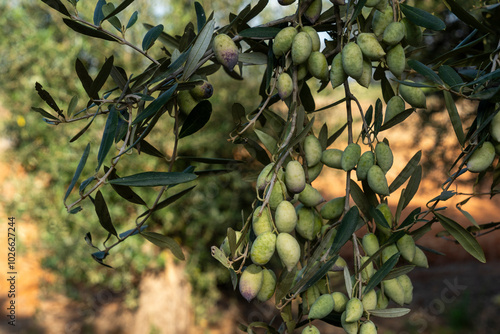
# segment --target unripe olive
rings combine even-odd
[[[228,237],[226,236],[220,248],[224,253],[227,256],[231,255],[231,253],[229,245]],[[239,231],[235,231],[236,239],[236,243],[238,243],[238,242],[241,237],[241,232]],[[244,242],[242,242],[238,248],[237,247],[236,254],[241,253],[244,245]]]
[[[287,269],[289,272],[296,266],[299,261],[300,257],[300,247],[296,239],[292,235],[282,232],[284,233],[279,233],[276,242],[276,249],[279,257]]]
[[[283,6],[287,6],[292,4],[297,0],[278,0],[278,3]]]
[[[310,37],[312,42],[312,51],[318,51],[320,50],[321,42],[319,36],[317,32],[313,27],[309,26],[305,26],[300,30],[309,34]]]
[[[275,183],[270,196],[269,201],[269,205],[271,209],[275,210],[280,203],[285,199],[284,196],[284,192],[286,192],[286,188],[285,185],[277,180]]]
[[[298,32],[295,27],[286,27],[281,30],[275,37],[274,42],[272,47],[274,55],[277,57],[283,56],[285,54],[290,50],[292,45],[293,39]]]
[[[372,151],[367,151],[362,154],[358,162],[356,170],[356,173],[358,180],[366,180],[368,172],[369,169],[374,165],[375,161],[375,156]]]
[[[304,15],[309,22],[314,23],[316,22],[319,17],[321,13],[322,7],[322,0],[313,0],[310,4],[308,8],[305,10]]]
[[[315,284],[317,286],[320,293],[321,294],[327,294],[328,292],[328,286],[327,288],[328,283],[326,279],[327,278],[324,278],[320,280]]]
[[[413,286],[410,278],[406,275],[401,275],[396,278],[402,287],[404,292],[404,303],[409,305],[412,301],[413,297]]]
[[[309,182],[311,182],[315,180],[320,174],[323,167],[323,163],[319,163],[311,167],[308,167],[307,174]]]
[[[321,161],[323,163],[329,167],[334,168],[340,169],[342,168],[341,164],[341,160],[343,151],[338,149],[328,149],[322,152]]]
[[[275,223],[277,228],[279,232],[283,232],[290,233],[295,229],[298,219],[297,214],[293,205],[288,201],[282,201],[276,209],[275,216]]]
[[[343,312],[341,316],[341,323],[342,327],[347,334],[357,334],[358,332],[358,324],[357,320],[352,322],[347,322],[346,319],[347,314],[347,310]]]
[[[258,236],[266,232],[271,232],[273,228],[272,218],[271,213],[267,205],[259,216],[260,209],[261,211],[261,206],[257,206],[254,212],[252,219],[252,228],[256,236]]]
[[[298,32],[293,39],[291,50],[292,56],[292,60],[294,65],[298,65],[306,62],[310,55],[312,51],[312,41],[308,33],[304,32]]]
[[[278,91],[278,94],[282,100],[284,100],[290,96],[292,94],[293,90],[293,82],[291,77],[288,73],[284,72],[279,75],[276,86]]]
[[[467,162],[467,167],[469,171],[473,172],[477,172],[477,173],[485,171],[489,166],[491,166],[495,157],[495,149],[494,145],[490,142],[486,141],[472,153]]]
[[[382,294],[382,290],[378,290],[376,294],[377,294],[377,309],[386,309],[388,305],[389,301],[387,297],[383,292]]]
[[[412,262],[411,263],[419,267],[427,268],[429,267],[427,258],[425,254],[421,249],[417,247],[415,251],[415,255]]]
[[[401,22],[391,22],[385,29],[383,35],[383,40],[386,44],[391,45],[395,45],[401,42],[405,35],[405,27],[403,23]]]
[[[333,311],[340,313],[345,311],[346,305],[349,299],[348,298],[344,293],[340,292],[334,292],[331,294],[334,301],[334,306]]]
[[[297,208],[298,220],[296,228],[297,233],[299,233],[303,237],[308,240],[312,240],[314,238],[315,222],[314,210],[310,208],[303,206],[298,206]]]
[[[386,196],[389,196],[389,189],[385,174],[381,168],[377,165],[373,165],[369,170],[367,174],[367,178],[368,184],[373,191],[378,194]]]
[[[311,186],[310,184],[306,184],[304,190],[300,193],[298,198],[300,202],[306,206],[310,207],[314,207],[325,201],[323,197],[319,191]]]
[[[310,135],[305,138],[303,146],[307,165],[309,167],[313,166],[320,162],[322,155],[322,148],[321,144],[318,139],[314,135]]]
[[[426,98],[424,92],[418,87],[414,87],[401,84],[399,87],[399,92],[405,101],[415,108],[426,108]],[[409,80],[408,80],[408,82],[414,82]]]
[[[382,285],[386,296],[398,304],[398,305],[403,306],[405,298],[404,297],[404,291],[402,287],[396,278],[388,280],[386,280],[382,281]]]
[[[383,0],[379,0],[381,1],[379,2],[374,6],[377,10],[382,12],[386,9],[388,5],[388,1]]]
[[[372,69],[371,62],[365,59],[363,61],[363,71],[362,75],[357,81],[360,85],[368,89],[371,82],[372,74]]]
[[[373,60],[377,60],[381,58],[386,54],[379,42],[374,34],[370,33],[360,33],[357,38],[357,42],[364,56],[368,58]]]
[[[340,218],[344,210],[345,200],[345,196],[341,197],[338,197],[331,200],[324,204],[321,208],[320,213],[323,219],[334,220]]]
[[[402,21],[405,26],[405,39],[408,44],[417,47],[421,45],[423,38],[423,36],[422,31],[420,27],[416,25],[405,17],[404,19],[403,17]]]
[[[346,316],[345,321],[348,322],[353,322],[358,321],[361,317],[363,313],[363,305],[360,299],[353,297],[347,302],[346,309]]]
[[[271,180],[273,173],[274,163],[270,163],[263,168],[259,175],[257,179],[256,186],[257,190],[261,191],[265,189],[267,185]]]
[[[386,112],[384,120],[384,124],[386,123],[394,117],[399,114],[405,110],[405,105],[404,101],[401,97],[397,96],[393,96],[387,103]]]
[[[302,330],[301,334],[320,334],[320,332],[316,326],[310,324]]]
[[[261,265],[265,265],[270,260],[273,255],[275,251],[276,245],[276,239],[277,239],[275,234],[271,232],[266,232],[256,237],[252,245],[250,255],[251,255],[251,259],[254,264]]]
[[[382,170],[385,174],[392,167],[393,163],[393,155],[391,150],[389,146],[384,142],[378,142],[376,145],[375,150],[375,154],[377,162],[377,164]]]
[[[287,190],[293,193],[299,193],[304,190],[306,184],[305,179],[305,173],[303,168],[301,164],[295,160],[291,160],[287,165],[285,171],[285,183]]]
[[[324,54],[318,51],[313,51],[307,60],[307,67],[310,74],[314,77],[323,81],[327,81],[329,76],[328,65],[327,60]]]
[[[330,81],[333,89],[334,89],[342,84],[347,80],[347,76],[345,72],[344,71],[342,63],[342,53],[339,53],[333,58],[330,71]]]
[[[493,118],[490,124],[490,134],[493,139],[498,142],[500,142],[500,112],[497,112],[497,113]]]
[[[353,42],[348,42],[344,47],[341,54],[342,56],[342,62],[344,73],[356,80],[360,79],[363,73],[363,55],[360,48],[357,44]]]
[[[178,92],[177,100],[180,110],[186,113],[189,113],[197,104],[198,103],[193,97],[187,90],[183,90]]]
[[[202,84],[197,84],[194,88],[189,91],[193,98],[198,101],[200,100],[207,99],[211,97],[213,93],[213,87],[207,80],[203,80]]]
[[[376,309],[377,303],[377,295],[375,290],[373,289],[371,289],[368,293],[364,293],[362,300],[363,308],[364,310],[368,310],[367,311]]]
[[[392,22],[393,22],[393,11],[392,6],[387,6],[383,11],[377,10],[374,14],[372,21],[372,29],[376,36],[379,36],[383,34],[387,26]],[[387,3],[386,1],[382,0],[381,3],[383,2]]]
[[[311,307],[309,312],[308,319],[320,319],[326,316],[332,312],[334,305],[334,301],[331,295],[332,294],[323,294],[317,299]]]
[[[347,171],[351,170],[355,167],[359,160],[361,155],[361,148],[358,144],[354,143],[350,143],[343,152],[341,158],[341,166],[343,170]]]
[[[313,285],[313,286],[306,290],[305,293],[305,302],[302,304],[305,310],[304,314],[305,313],[308,313],[311,307],[318,298],[319,298],[320,294],[319,290],[316,285]],[[304,301],[304,297],[302,297],[303,299]]]
[[[367,0],[365,4],[366,7],[373,7],[377,5],[381,0]]]
[[[381,257],[383,263],[384,263],[390,258],[397,253],[398,253],[398,249],[396,245],[394,244],[390,244],[382,250]]]
[[[406,234],[404,236],[397,240],[396,244],[398,249],[401,253],[402,257],[409,262],[413,261],[415,255],[416,249],[415,243],[413,238],[410,235]]]
[[[359,329],[359,334],[377,334],[377,330],[375,324],[371,321],[369,320],[362,323]]]
[[[299,81],[304,79],[307,75],[308,74],[307,65],[305,62],[304,64],[300,64],[297,68],[297,80]]]
[[[400,78],[405,68],[406,62],[405,53],[403,48],[401,44],[397,44],[388,51],[386,57],[387,64],[391,72],[395,77]]]
[[[371,233],[368,233],[363,236],[362,241],[362,245],[365,252],[368,256],[371,256],[376,253],[379,249],[380,248],[378,240],[375,234]]]
[[[229,70],[232,71],[234,67],[238,61],[238,49],[236,45],[233,41],[228,35],[224,34],[220,34],[214,37],[213,44],[213,49],[216,59],[225,67]]]
[[[262,302],[264,302],[270,299],[274,293],[274,292],[276,288],[276,276],[272,270],[268,269],[265,269],[261,272],[263,272],[263,281],[262,286],[260,290],[257,295],[257,299]]]
[[[239,288],[240,292],[245,299],[249,302],[256,297],[262,286],[263,282],[263,275],[262,268],[254,264],[252,264],[245,269],[242,274],[240,280],[239,284]]]
[[[374,269],[373,262],[370,262],[361,272],[362,278],[364,281],[368,281],[374,273]],[[361,257],[361,265],[365,265],[363,264],[368,261],[371,258],[368,256],[365,256]]]

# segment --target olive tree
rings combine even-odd
[[[229,24],[222,26],[196,1],[192,12],[196,22],[187,24],[182,35],[170,35],[161,24],[148,26],[140,46],[128,41],[127,32],[140,19],[137,11],[125,18],[121,12],[135,2],[131,0],[114,3],[98,0],[93,13],[80,15],[77,1],[41,0],[61,14],[63,22],[78,34],[120,44],[135,51],[148,65],[142,73],[130,74],[127,68],[116,65],[112,54],[104,61],[97,74],[92,77],[81,60],[75,59],[75,71],[88,96],[83,103],[74,97],[63,110],[39,82],[34,88],[52,110],[33,107],[49,125],[87,122],[71,141],[78,140],[97,118],[107,119],[95,159],[90,143],[86,146],[64,197],[64,204],[69,214],[79,214],[83,200],[93,202],[99,222],[109,235],[105,240],[93,240],[90,231],[84,238],[95,251],[91,255],[99,263],[108,267],[111,251],[130,238],[142,237],[184,259],[182,249],[174,239],[147,226],[150,216],[194,192],[197,178],[233,171],[243,160],[178,155],[183,139],[205,128],[215,108],[209,100],[217,91],[208,78],[219,70],[236,80],[242,80],[247,66],[263,67],[260,89],[254,95],[260,102],[252,111],[235,102],[231,110],[235,128],[227,135],[232,143],[244,146],[263,167],[255,183],[255,196],[250,215],[243,217],[241,226],[228,226],[226,239],[220,247],[212,246],[211,253],[230,273],[233,286],[247,300],[266,301],[273,297],[282,319],[269,324],[260,322],[240,325],[241,330],[249,332],[258,327],[273,333],[290,333],[303,327],[302,333],[319,333],[312,320],[341,327],[348,333],[376,333],[376,317],[398,317],[409,313],[413,294],[411,271],[416,267],[428,267],[427,248],[418,245],[418,240],[431,230],[432,224],[441,224],[445,232],[481,263],[487,260],[475,237],[498,229],[498,223],[479,224],[462,207],[472,197],[486,194],[474,192],[461,202],[460,209],[471,224],[465,227],[443,213],[443,203],[458,194],[452,187],[463,174],[476,173],[476,183],[482,180],[492,183],[488,194],[492,197],[498,192],[499,168],[493,164],[500,149],[500,76],[499,61],[500,31],[496,22],[500,12],[500,5],[481,2],[472,14],[454,0],[442,0],[448,9],[472,31],[461,43],[423,63],[413,56],[426,45],[427,36],[446,30],[446,24],[438,16],[400,0],[332,0],[324,9],[322,0],[278,0],[279,6],[291,6],[295,12],[264,23],[250,24],[270,4],[265,0],[244,7],[238,14],[229,13]],[[427,105],[426,94],[442,94],[460,151],[442,184],[441,194],[429,200],[426,206],[402,215],[415,196],[422,178],[421,151],[415,153],[393,180],[386,178],[395,158],[384,134]],[[327,168],[337,169],[344,174],[345,194],[328,200],[310,184]],[[137,205],[140,213],[129,222],[114,224],[104,197],[107,192],[115,192],[125,200]],[[149,171],[138,170],[130,175],[118,175],[122,166],[130,166],[145,153],[167,161],[163,170]],[[345,106],[340,128],[330,129],[324,123],[315,134],[315,114],[338,105]],[[164,154],[146,139],[155,127],[162,123],[170,124],[171,151]],[[351,88],[358,85],[368,88],[375,80],[381,88],[379,97],[365,110]],[[459,98],[478,102],[474,122],[465,130],[454,100]],[[343,95],[323,108],[317,108],[311,88],[315,84]],[[149,204],[133,189],[142,186],[157,194]],[[197,170],[186,162],[221,165],[220,170]],[[355,261],[350,267],[338,252],[350,248]],[[334,291],[332,282],[340,277],[346,289]],[[95,168],[90,175],[82,175],[83,167],[91,161]],[[277,105],[286,105],[286,115],[277,111]],[[337,139],[346,137],[347,145],[339,147]],[[361,118],[360,128],[355,128],[354,117]],[[396,204],[394,213],[387,203]]]

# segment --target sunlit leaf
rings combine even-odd
[[[409,313],[411,310],[407,308],[389,308],[385,309],[378,309],[370,310],[370,315],[372,315],[376,317],[387,318],[394,318],[401,317]]]
[[[178,243],[173,239],[164,235],[154,232],[141,232],[140,234],[146,239],[157,246],[161,248],[167,248],[171,250],[172,254],[176,257],[181,260],[185,260],[185,257]]]
[[[190,52],[185,65],[183,77],[185,80],[191,76],[199,65],[198,64],[207,50],[211,42],[214,30],[215,20],[211,20],[206,23],[201,32],[200,32],[193,45]]]

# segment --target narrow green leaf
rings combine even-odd
[[[52,8],[64,15],[70,17],[68,16],[72,16],[60,0],[42,0],[42,2],[43,2]]]
[[[81,206],[77,206],[79,207],[76,207],[69,211],[70,214],[75,214],[83,210]]]
[[[376,317],[387,318],[394,318],[401,317],[409,313],[411,310],[407,308],[389,308],[387,309],[377,309],[371,310],[369,311],[370,315],[372,315]]]
[[[94,10],[93,19],[93,21],[94,25],[99,26],[100,26],[103,19],[104,19],[104,15],[102,9],[102,7],[106,4],[106,0],[98,0],[98,1]]]
[[[75,141],[88,130],[91,125],[92,124],[95,117],[95,114],[94,116],[88,124],[83,128],[74,136],[70,139],[70,143]]]
[[[304,82],[302,88],[299,93],[300,99],[306,112],[313,112],[315,109],[315,102],[310,89],[306,82]]]
[[[404,80],[399,80],[394,78],[390,79],[392,80],[406,86],[422,88],[434,88],[437,86],[433,85],[425,84],[417,82],[412,82]]]
[[[82,172],[85,165],[90,152],[90,142],[86,147],[83,153],[72,180],[67,190],[64,199],[64,202],[68,197],[75,185]]]
[[[263,53],[259,52],[253,52],[249,53],[240,53],[238,59],[238,61],[246,65],[262,65],[267,64],[267,55]]]
[[[116,109],[112,105],[110,112],[108,116],[104,130],[103,135],[98,153],[97,160],[98,163],[96,168],[96,172],[99,170],[104,160],[114,143],[114,140],[117,128],[118,120],[118,113]]]
[[[143,153],[156,157],[163,159],[167,158],[164,154],[151,144],[145,140],[143,138],[136,146],[137,150]]]
[[[333,255],[338,252],[343,245],[351,238],[356,229],[359,216],[359,211],[357,207],[353,205],[349,210],[343,217],[329,253]]]
[[[346,101],[346,98],[343,98],[335,102],[320,108],[314,111],[315,112],[317,112],[329,109],[342,103]]]
[[[322,149],[322,150],[326,150],[327,146],[328,138],[328,128],[326,123],[324,123],[320,131],[318,137],[318,141],[319,139]]]
[[[383,264],[377,271],[370,279],[364,289],[364,293],[368,292],[374,288],[382,282],[392,269],[397,263],[399,259],[400,255],[400,253],[398,252],[392,256],[385,262]]]
[[[375,107],[375,111],[374,128],[374,135],[376,136],[380,130],[383,120],[383,118],[382,103],[380,99],[377,99]]]
[[[243,144],[245,148],[249,153],[251,156],[264,165],[266,165],[270,163],[271,162],[269,157],[267,153],[257,142],[250,138],[246,138],[244,142],[240,142],[240,144]]]
[[[347,294],[350,300],[353,296],[353,286],[351,276],[349,272],[348,266],[345,266],[343,271],[344,277],[344,281],[346,289]]]
[[[91,176],[85,180],[80,184],[79,191],[80,194],[84,194],[83,193],[88,185],[95,180],[95,176]]]
[[[259,0],[257,4],[249,11],[247,15],[245,15],[244,21],[247,22],[254,18],[264,10],[268,3],[268,0]]]
[[[52,97],[47,91],[43,89],[42,85],[37,82],[35,84],[35,88],[38,94],[53,110],[57,112],[61,115],[62,113],[61,109],[60,109],[55,101]]]
[[[97,262],[102,265],[109,268],[113,268],[112,267],[106,264],[102,261],[107,255],[104,251],[100,251],[91,254],[92,258]]]
[[[159,68],[158,71],[154,73],[154,76],[150,83],[155,83],[164,79],[170,76],[176,71],[181,68],[184,63],[189,55],[190,53],[191,48],[190,48],[184,52],[177,57],[174,62],[169,65],[167,70],[162,72]]]
[[[387,130],[393,127],[402,122],[416,111],[415,110],[414,108],[410,108],[398,114],[387,122],[384,123],[380,128],[380,132]]]
[[[196,0],[194,4],[197,18],[197,23],[198,32],[199,34],[206,22],[206,15],[204,10],[201,4],[197,1]]]
[[[438,68],[438,73],[441,79],[452,89],[456,91],[460,90],[459,89],[463,84],[463,80],[453,68],[447,65],[443,65]]]
[[[63,19],[63,22],[70,28],[75,31],[84,35],[85,35],[106,40],[110,41],[114,41],[117,42],[117,40],[109,35],[100,30],[96,30],[78,22],[74,21],[70,19]]]
[[[456,205],[457,209],[474,225],[479,228],[479,226],[473,216],[467,211],[463,209],[462,209],[461,205],[459,205],[460,203]]]
[[[430,80],[438,84],[443,84],[442,80],[435,72],[425,65],[417,60],[413,59],[411,59],[407,61],[408,65],[417,72],[425,77]]]
[[[241,31],[238,35],[242,37],[250,38],[265,39],[269,39],[274,38],[281,29],[280,28],[272,27],[254,27],[256,28],[251,28]]]
[[[341,135],[347,126],[347,123],[345,123],[342,127],[337,130],[333,135],[328,138],[327,143],[327,147],[334,143],[337,138]]]
[[[114,58],[112,55],[111,57],[106,60],[98,74],[92,84],[90,88],[90,96],[95,96],[99,99],[98,91],[102,88],[110,74],[113,66]]]
[[[225,267],[229,269],[231,268],[231,265],[228,259],[223,251],[217,247],[213,246],[211,248],[211,255],[217,260]]]
[[[290,148],[294,147],[294,146],[302,141],[307,135],[312,127],[314,123],[315,116],[314,115],[311,119],[303,129],[291,142],[288,146]]]
[[[418,190],[420,183],[422,175],[422,168],[419,164],[416,168],[409,181],[405,192],[405,200],[403,205],[403,209],[408,205],[410,201],[411,201]]]
[[[95,210],[101,225],[105,230],[114,235],[117,236],[117,231],[113,225],[111,217],[107,206],[104,197],[99,189],[96,193],[95,198],[93,202],[95,207]]]
[[[238,285],[238,277],[234,269],[230,268],[229,267],[229,272],[230,272],[232,287],[233,285],[233,290],[236,290],[236,288]]]
[[[140,234],[146,239],[157,246],[161,248],[167,248],[171,250],[172,254],[176,257],[181,260],[185,260],[185,257],[178,243],[173,239],[164,235],[154,232],[141,232]]]
[[[440,19],[424,10],[406,5],[407,4],[400,4],[400,8],[406,17],[415,24],[422,27],[437,31],[444,30],[446,27],[445,23]]]
[[[163,31],[164,27],[162,24],[160,24],[148,30],[148,31],[144,37],[142,43],[142,50],[145,51],[149,50],[160,35]]]
[[[277,303],[282,299],[285,298],[293,284],[297,271],[297,270],[296,266],[290,272],[287,270],[283,270],[278,280],[277,288],[276,290],[275,299]]]
[[[74,112],[77,106],[79,98],[77,97],[79,96],[73,96],[71,100],[67,109],[67,115],[69,119]]]
[[[215,20],[211,20],[206,23],[203,29],[199,34],[196,39],[192,47],[186,62],[183,75],[183,79],[186,80],[191,77],[191,76],[199,65],[198,64],[207,50],[211,42],[214,30]]]
[[[442,193],[434,198],[427,202],[427,206],[429,206],[429,204],[434,202],[437,201],[445,201],[451,198],[456,195],[456,192],[452,191],[442,191]]]
[[[260,130],[256,129],[254,129],[254,131],[257,136],[264,146],[271,154],[275,153],[278,147],[277,146],[277,142],[273,137],[266,133]]]
[[[110,184],[122,185],[125,186],[142,187],[165,186],[172,185],[189,182],[196,179],[196,175],[191,173],[173,172],[144,172],[116,179],[114,179],[109,181]]]
[[[380,210],[376,209],[372,206],[370,206],[370,213],[374,220],[377,225],[380,225],[388,229],[392,228],[391,227],[383,214]]]
[[[352,16],[350,19],[351,22],[355,22],[357,18],[362,11],[362,10],[365,5],[367,1],[368,0],[359,0],[356,4],[354,8],[354,11]]]
[[[145,201],[136,193],[129,187],[127,186],[120,185],[114,184],[110,182],[111,185],[117,194],[126,200],[132,203],[142,205],[147,205]],[[116,179],[120,179],[120,177],[116,174],[116,170],[114,170],[109,174],[108,178],[108,182],[109,181]],[[109,167],[105,166],[104,167],[105,174],[109,171]]]
[[[157,204],[157,205],[153,210],[153,212],[160,210],[164,208],[173,203],[195,188],[195,186],[190,187],[170,196],[164,200]]]
[[[418,164],[419,164],[422,154],[421,150],[414,155],[403,169],[394,180],[389,187],[389,189],[390,193],[391,193],[397,190],[400,186],[404,184],[408,178],[410,178]]]
[[[416,220],[416,216],[421,213],[421,207],[414,209],[407,217],[399,226],[398,229],[402,229],[412,225],[414,224]]]
[[[232,159],[216,158],[196,157],[192,156],[177,156],[177,159],[189,161],[194,162],[198,162],[210,164],[234,165],[241,163],[245,163],[243,162],[245,161]]]
[[[444,0],[445,4],[452,13],[456,15],[459,19],[468,25],[486,33],[490,33],[495,34],[495,31],[476,20],[476,18],[470,14],[467,10],[453,0]]]
[[[186,119],[179,133],[179,138],[183,138],[195,133],[205,126],[208,122],[210,118],[212,111],[212,106],[209,100],[202,100],[197,104],[189,114]]]
[[[110,13],[104,18],[105,20],[111,17],[116,15],[125,9],[136,0],[125,0],[119,5]]]
[[[156,114],[170,99],[177,88],[177,82],[171,88],[164,92],[160,95],[152,102],[136,117],[132,123],[134,125]]]
[[[388,280],[395,278],[396,278],[399,276],[404,275],[412,271],[416,266],[414,265],[406,265],[404,266],[403,266],[392,269],[386,277],[385,279]]]
[[[370,204],[363,191],[356,182],[352,179],[350,179],[350,195],[362,213],[365,218],[369,219],[371,218],[370,209]]]
[[[98,99],[98,96],[92,96],[92,90],[93,80],[88,73],[83,63],[77,58],[75,62],[75,69],[84,89],[89,97],[91,98]]]
[[[140,227],[140,229],[135,228],[133,229],[128,230],[119,234],[119,238],[121,239],[135,235],[139,234],[141,232],[148,227],[148,225],[144,225]]]
[[[452,96],[450,92],[446,91],[443,91],[446,106],[454,131],[461,146],[463,147],[465,143],[465,136],[463,130],[461,119]]]
[[[469,43],[465,44],[464,44],[440,55],[434,59],[430,62],[429,63],[435,64],[446,60],[451,58],[455,56],[461,56],[465,54],[467,50],[471,49],[474,46],[479,43],[483,42],[486,35],[484,35]],[[463,56],[459,58],[463,59]]]
[[[59,119],[55,116],[54,116],[42,108],[36,107],[31,107],[31,110],[39,113],[43,116],[49,119],[56,120],[58,120]]]
[[[138,11],[135,11],[131,16],[129,19],[128,23],[127,24],[126,29],[128,29],[132,27],[136,22],[138,18]]]
[[[393,96],[395,96],[394,90],[392,86],[387,78],[384,73],[384,75],[381,80],[381,87],[382,93],[385,103],[389,103],[388,102]]]
[[[438,213],[434,212],[435,215],[438,219],[443,227],[459,242],[466,251],[482,263],[486,263],[486,259],[483,251],[481,247],[475,238],[460,225],[456,222],[448,217],[445,216]]]
[[[121,32],[122,32],[122,25],[119,19],[115,16],[107,16],[115,10],[115,7],[113,3],[110,2],[108,3],[102,7],[102,11],[105,17],[107,17],[103,20],[106,20],[113,25],[114,28]]]
[[[301,292],[305,291],[322,279],[326,276],[328,272],[332,267],[338,259],[338,255],[336,255],[329,260],[316,270],[310,270],[311,273],[313,273],[312,277],[308,279],[306,283],[303,285],[299,291]],[[300,281],[297,284],[297,286],[301,286]]]

